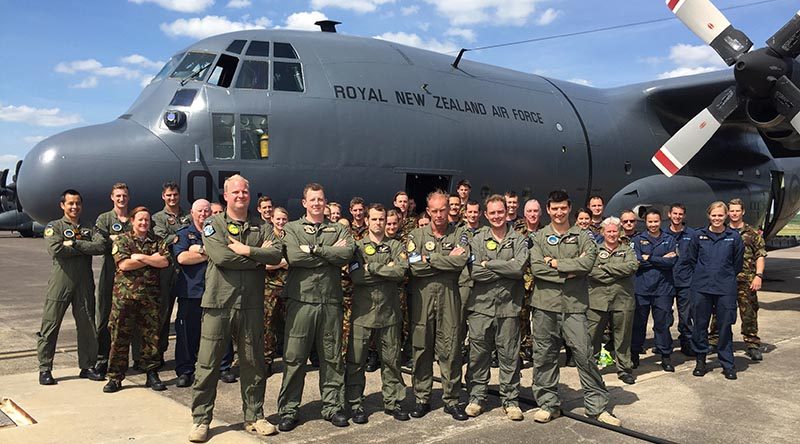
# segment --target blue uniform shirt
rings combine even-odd
[[[682,231],[678,232],[673,232],[669,227],[669,223],[662,231],[673,236],[676,240],[678,256],[673,271],[674,286],[678,288],[686,288],[690,287],[691,283],[693,269],[692,265],[688,263],[688,249],[693,233],[697,230],[684,226]]]
[[[662,230],[659,237],[653,237],[646,231],[635,236],[632,241],[635,252],[640,265],[635,276],[635,294],[654,296],[671,294],[674,292],[673,267],[676,262],[676,257],[665,258],[664,255],[676,251],[675,237]],[[642,255],[649,255],[648,261],[643,259]]]
[[[727,227],[723,233],[713,233],[707,228],[696,230],[692,236],[688,249],[688,260],[694,271],[691,284],[694,291],[716,295],[729,295],[735,298],[737,294],[737,283],[736,276],[742,269],[743,263],[744,245],[738,230]]]
[[[200,263],[191,265],[179,265],[180,270],[175,287],[177,298],[201,299],[205,288],[205,274],[208,262],[205,261]],[[173,246],[174,255],[177,263],[177,256],[181,253],[189,250],[189,247],[193,245],[203,245],[202,233],[192,223],[189,226],[179,229],[176,233],[178,240]]]

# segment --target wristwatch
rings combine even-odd
[[[755,276],[760,277],[758,278],[763,278],[763,273],[756,273]]]

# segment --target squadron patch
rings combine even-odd
[[[370,256],[375,254],[376,253],[376,249],[375,248],[372,244],[369,244],[365,246],[364,250],[365,254],[370,255]]]
[[[64,237],[68,239],[71,239],[75,237],[75,234],[73,230],[71,229],[65,229],[63,233]]]
[[[496,241],[489,239],[486,243],[486,248],[491,251],[493,251],[497,249],[498,245]]]
[[[599,257],[602,259],[606,259],[610,256],[608,251],[604,250],[602,250],[601,252],[600,250]]]
[[[234,235],[238,235],[240,232],[240,227],[236,225],[231,223],[227,225],[227,230],[230,234]]]
[[[81,239],[82,238],[92,239],[91,238],[92,233],[90,229],[81,229],[80,232]]]
[[[54,235],[54,230],[52,226],[48,226],[45,230],[44,232],[44,236],[46,237],[50,237]]]
[[[435,244],[433,241],[429,241],[425,243],[424,246],[427,251],[433,251],[435,248]]]
[[[181,224],[185,225],[189,223],[189,218],[188,216],[184,216],[180,218],[180,220]]]
[[[303,228],[305,233],[308,234],[314,234],[316,233],[316,229],[314,226],[310,225],[304,225]]]
[[[546,240],[548,244],[554,246],[558,244],[559,243],[559,239],[558,236],[554,235],[551,235],[547,237]]]
[[[648,240],[642,239],[640,242],[641,245],[650,245],[650,242]]]
[[[121,223],[117,223],[119,222],[115,223],[111,226],[112,231],[117,232],[121,232],[123,228]]]
[[[204,227],[203,232],[203,234],[207,237],[212,236],[215,232],[215,230],[212,224],[208,224]]]
[[[112,247],[111,254],[114,255],[118,253],[119,249],[118,245],[115,242]]]
[[[409,240],[407,244],[407,252],[411,253],[412,252],[416,249],[416,246],[413,240]]]
[[[578,236],[575,235],[571,235],[564,238],[564,243],[567,244],[574,244],[578,243]]]
[[[386,253],[390,253],[390,248],[389,246],[385,244],[382,244],[377,247],[377,252],[385,254]]]

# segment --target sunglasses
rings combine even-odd
[[[622,220],[621,223],[635,223],[635,220]]]

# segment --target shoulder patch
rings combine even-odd
[[[367,244],[364,248],[364,250],[365,254],[370,255],[370,256],[375,254],[376,252],[376,248],[371,244]]]
[[[433,251],[435,248],[435,244],[433,241],[429,241],[424,244],[425,249],[429,251]]]
[[[118,222],[112,224],[111,229],[115,232],[121,232],[123,228],[122,224]]]
[[[608,251],[604,250],[601,250],[599,254],[599,257],[602,259],[606,259],[610,256]]]
[[[407,244],[407,252],[411,253],[411,252],[415,251],[416,247],[416,246],[413,240],[409,240]]]
[[[47,237],[52,237],[54,234],[55,233],[53,228],[52,226],[48,226],[44,231],[44,236]]]
[[[215,230],[212,224],[209,223],[208,225],[207,223],[203,229],[203,234],[208,237],[208,236],[212,236],[215,232]]]
[[[559,239],[558,236],[554,235],[549,235],[546,239],[547,243],[550,245],[554,246],[558,244],[559,243]]]

